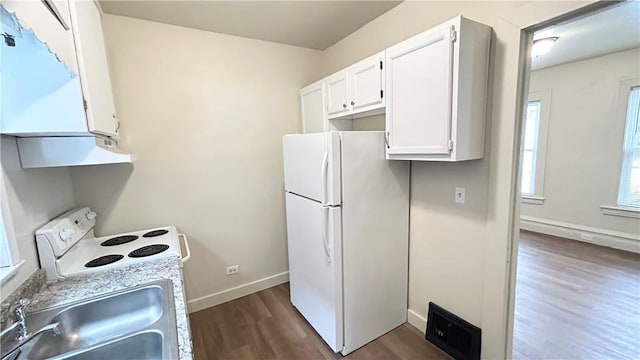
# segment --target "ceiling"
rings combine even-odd
[[[640,47],[640,1],[628,1],[588,16],[565,23],[559,24],[539,31],[534,34],[534,39],[550,37],[554,36],[559,38],[549,52],[532,59],[532,70],[548,67],[634,48]]]
[[[334,44],[364,25],[402,2],[400,1],[188,1],[184,0],[170,1],[101,0],[100,5],[105,13],[131,17],[169,24],[221,33],[322,50]]]

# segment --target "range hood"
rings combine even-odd
[[[99,137],[87,136],[82,137],[42,137],[18,138],[17,142],[20,156],[20,160],[23,168],[34,168],[91,165],[122,163],[129,163],[133,161],[135,157],[133,155],[122,152],[112,140]]]

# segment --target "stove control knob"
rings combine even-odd
[[[92,220],[96,218],[97,214],[95,212],[91,211],[86,214],[86,218],[91,221]]]
[[[69,228],[64,228],[60,231],[59,235],[62,240],[66,242],[77,232],[73,229]]]

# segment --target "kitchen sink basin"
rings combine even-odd
[[[64,359],[73,360],[85,360],[108,359],[131,360],[163,360],[163,337],[161,333],[156,331],[150,331],[136,334],[120,340],[105,344],[96,348],[73,355]]]
[[[27,314],[26,321],[28,328],[33,331],[52,323],[59,323],[62,331],[61,335],[55,335],[51,332],[44,333],[37,338],[22,346],[20,356],[16,359],[100,359],[104,358],[115,359],[174,359],[178,357],[178,349],[173,287],[170,280],[162,280],[140,286],[69,304],[59,306]]]

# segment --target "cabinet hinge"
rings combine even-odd
[[[457,38],[457,30],[456,32],[455,27],[452,26],[451,28],[450,39],[451,37],[451,42],[456,42]]]
[[[448,148],[450,151],[453,150],[454,144],[453,140],[449,140],[448,143]]]
[[[383,68],[383,62],[381,59],[379,65],[380,63],[380,70],[384,69]]]
[[[383,97],[383,90],[380,90],[380,96],[382,100]]]
[[[88,105],[86,99],[83,98],[83,105],[85,112],[88,110]]]

